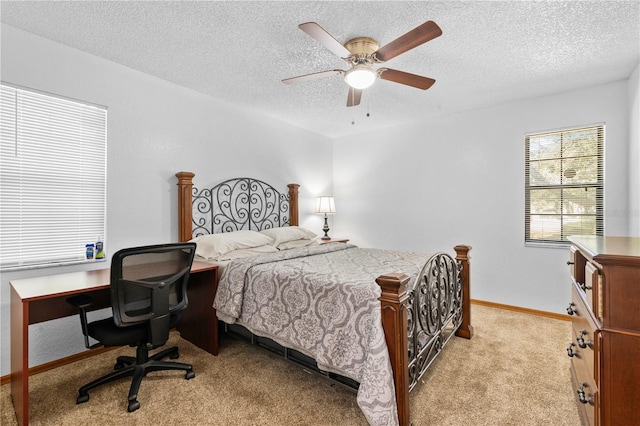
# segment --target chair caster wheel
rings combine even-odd
[[[176,350],[176,352],[170,354],[169,358],[171,359],[175,359],[179,358],[179,354]]]
[[[89,399],[89,395],[87,394],[83,395],[79,395],[77,398],[77,404],[80,404],[88,401]]]
[[[131,412],[135,411],[140,408],[140,403],[137,401],[130,401],[128,405],[128,412]]]
[[[122,363],[116,363],[114,366],[114,370],[119,370],[125,367],[126,366]]]
[[[188,371],[187,373],[186,371],[185,379],[189,380],[190,379],[194,378],[195,376],[195,372],[193,371]]]

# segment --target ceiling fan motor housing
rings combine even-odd
[[[352,55],[349,59],[353,65],[362,64],[366,64],[370,65],[374,62],[372,54],[380,48],[378,41],[369,37],[358,37],[350,40],[345,43],[344,46]]]
[[[377,51],[380,47],[378,41],[372,38],[368,37],[358,37],[348,41],[344,44],[345,48],[350,51],[354,55],[363,54],[370,55]]]

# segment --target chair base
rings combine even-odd
[[[148,372],[163,370],[181,370],[186,372],[185,379],[189,380],[195,377],[193,370],[192,365],[183,363],[165,361],[161,360],[165,358],[175,359],[179,357],[178,348],[172,347],[161,351],[151,356],[148,355],[148,349],[144,346],[137,346],[137,357],[123,356],[118,357],[114,367],[114,371],[79,388],[79,395],[77,399],[77,404],[83,403],[89,400],[89,390],[93,389],[99,386],[124,377],[133,376],[128,397],[128,411],[133,412],[139,408],[140,404],[137,400],[138,391],[143,378]]]

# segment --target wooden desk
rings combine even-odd
[[[96,303],[91,309],[100,309],[110,306],[110,269],[97,270],[47,276],[11,281],[11,394],[19,425],[28,425],[29,415],[29,393],[28,389],[29,363],[29,325],[45,321],[78,314],[76,309],[65,301],[67,297],[81,293],[86,293],[92,296]],[[194,260],[188,285],[188,306],[183,312],[183,318],[178,328],[182,337],[214,355],[218,355],[218,323],[215,311],[212,306],[217,288],[217,266]]]

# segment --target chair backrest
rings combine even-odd
[[[195,243],[174,243],[121,249],[112,256],[110,289],[113,315],[116,326],[124,327],[149,322],[149,343],[156,347],[167,343],[171,314],[187,307],[187,285],[196,247]]]

